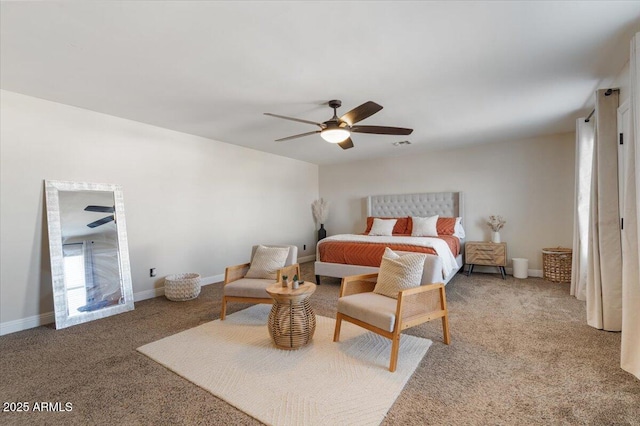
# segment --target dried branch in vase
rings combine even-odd
[[[328,216],[329,210],[329,202],[324,200],[322,198],[315,200],[312,204],[312,212],[314,219],[317,224],[324,224]]]
[[[491,228],[493,232],[497,232],[506,224],[506,220],[501,216],[491,215],[487,224]]]

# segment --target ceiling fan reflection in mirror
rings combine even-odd
[[[108,213],[115,213],[115,206],[110,207],[106,206],[100,206],[90,205],[84,208],[85,211],[93,212]],[[102,218],[86,225],[90,228],[95,228],[115,220],[115,216],[113,214]]]
[[[341,117],[337,117],[337,110],[342,104],[340,100],[332,100],[327,103],[334,111],[333,117],[327,121],[321,123],[269,113],[263,113],[269,116],[315,125],[321,129],[275,140],[277,142],[284,141],[319,133],[324,140],[331,143],[337,144],[343,149],[348,149],[354,146],[351,137],[351,133],[362,133],[388,135],[408,135],[412,133],[413,129],[396,127],[363,125],[356,125],[361,121],[380,111],[383,107],[375,102],[369,101],[353,109],[345,114]]]

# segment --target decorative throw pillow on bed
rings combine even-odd
[[[437,223],[439,215],[428,217],[412,217],[412,230],[411,235],[413,236],[438,237],[437,227]]]
[[[387,247],[380,266],[378,277],[374,292],[385,296],[397,299],[399,291],[420,286],[424,267],[424,263],[427,257],[424,253],[414,253],[404,254],[400,256]]]
[[[465,238],[465,233],[461,223],[461,217],[444,217],[440,216],[437,221],[437,229],[438,235],[451,235],[460,238]]]
[[[438,235],[453,235],[455,231],[455,225],[458,219],[454,217],[445,217],[439,216],[437,222],[437,229]]]
[[[374,236],[391,236],[393,232],[393,229],[398,219],[385,219],[375,218],[372,225],[369,235]]]
[[[290,247],[268,247],[260,245],[257,249],[251,262],[250,267],[245,277],[250,278],[277,279],[277,270],[284,267],[289,253]]]
[[[401,217],[397,218],[389,217],[377,217],[380,219],[396,219],[397,221],[393,228],[392,235],[403,234],[410,234],[410,217]],[[367,219],[367,226],[364,233],[368,235],[373,225],[375,217],[368,216]]]

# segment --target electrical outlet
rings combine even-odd
[[[156,268],[150,268],[149,272],[149,276],[151,277],[155,277],[156,275]]]

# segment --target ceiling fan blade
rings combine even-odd
[[[98,220],[88,224],[87,226],[91,228],[94,228],[105,224],[115,220],[115,216],[111,215]]]
[[[90,205],[84,208],[85,211],[96,212],[108,213],[112,213],[115,211],[114,207]]]
[[[279,139],[276,140],[276,142],[284,141],[288,140],[302,137],[314,134],[320,133],[322,131],[318,130],[316,131],[314,131],[296,135],[291,136]]]
[[[378,112],[384,107],[371,101],[368,101],[357,107],[348,112],[341,117],[341,120],[346,121],[351,127],[358,122],[363,120]]]
[[[389,135],[410,135],[413,131],[413,129],[405,128],[394,127],[382,126],[355,126],[351,128],[351,132],[358,133],[378,134]]]
[[[283,119],[299,122],[315,125],[316,125],[322,128],[322,124],[318,123],[312,121],[301,119],[290,117],[275,114],[269,113],[264,113],[264,115],[270,116]]]
[[[341,147],[341,148],[345,150],[354,147],[353,140],[352,142],[351,138],[348,138],[344,141],[337,144]]]

